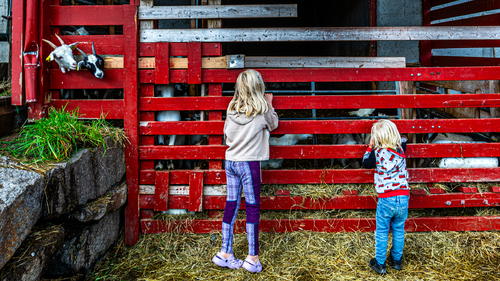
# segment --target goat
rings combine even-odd
[[[376,109],[370,108],[362,108],[364,109],[359,109],[355,111],[351,111],[350,110],[349,115],[353,116],[364,117],[371,115],[375,110]]]
[[[334,135],[333,136],[333,144],[342,145],[348,145],[361,144],[362,142],[361,136],[352,134],[336,134]],[[344,159],[339,159],[343,168],[345,168],[351,166],[351,168],[356,168],[354,169],[360,168],[361,164],[359,159],[348,159],[342,158]],[[333,166],[334,159],[331,160],[331,165]]]
[[[156,115],[156,121],[181,121],[180,111],[159,111]],[[166,85],[155,85],[155,92],[157,96],[164,97],[173,97],[175,90],[175,86],[171,84]],[[181,143],[180,137],[176,142],[176,135],[170,135],[168,145],[175,145],[184,144],[185,140]],[[165,145],[165,136],[160,134],[157,138],[159,145]],[[167,169],[174,169],[174,165],[172,160],[168,160],[167,165]],[[163,162],[158,160],[157,166],[156,164],[155,169],[163,169]]]
[[[442,158],[437,160],[437,166],[440,168],[489,168],[498,167],[499,162],[497,157],[467,157],[465,158]],[[470,137],[457,134],[439,134],[430,142],[435,144],[444,143],[486,143],[482,141],[475,141]]]
[[[89,35],[89,33],[85,28],[85,27],[76,28],[75,26],[70,26],[68,27],[74,29],[74,31],[68,31],[66,30],[62,32],[65,35]]]
[[[285,146],[294,145],[298,142],[303,140],[307,140],[308,138],[312,138],[312,134],[288,134],[279,138],[275,137],[270,137],[269,140],[269,144],[273,146]],[[272,159],[265,161],[261,162],[261,168],[280,168],[284,160],[285,159]]]
[[[90,55],[88,55],[78,48],[76,48],[84,57],[84,59],[78,63],[77,68],[77,70],[79,70],[83,67],[87,68],[96,78],[101,79],[105,76],[103,71],[104,67],[104,59],[96,54],[95,48],[94,46],[94,42],[92,42],[92,49],[93,53]]]
[[[50,41],[43,39],[42,40],[48,44],[54,49],[49,55],[46,60],[49,61],[55,61],[57,62],[62,73],[66,73],[66,71],[75,70],[77,69],[77,64],[73,56],[72,50],[75,49],[78,42],[73,43],[67,46],[62,39],[56,34],[55,35],[62,45],[58,47]]]

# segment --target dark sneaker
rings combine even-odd
[[[386,267],[385,263],[381,265],[379,264],[375,258],[374,258],[370,260],[369,265],[374,271],[380,274],[387,274]]]
[[[392,254],[390,254],[388,258],[388,262],[391,266],[393,268],[397,270],[402,270],[402,259],[398,261],[394,260],[392,256]]]

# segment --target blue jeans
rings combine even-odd
[[[405,233],[404,228],[408,213],[409,196],[393,196],[395,197],[381,198],[378,199],[376,214],[375,248],[375,258],[379,264],[384,264],[386,259],[389,229],[391,230],[393,238],[393,243],[391,253],[394,260],[401,260],[403,252]]]

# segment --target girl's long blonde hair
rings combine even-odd
[[[235,94],[228,107],[227,111],[236,111],[244,114],[248,117],[266,113],[269,109],[269,105],[264,95],[265,91],[265,87],[264,82],[260,73],[254,70],[247,70],[240,73],[235,84]]]
[[[402,141],[398,130],[395,124],[388,120],[381,120],[373,124],[371,131],[371,135],[373,142],[373,148],[390,148],[395,150],[401,146]]]

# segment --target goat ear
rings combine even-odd
[[[76,42],[74,43],[73,43],[69,45],[72,50],[74,50],[79,43],[80,42]]]
[[[53,61],[54,59],[52,51],[46,59],[47,62]]]

